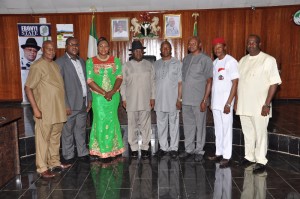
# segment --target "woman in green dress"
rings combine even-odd
[[[122,68],[120,60],[117,58],[109,55],[109,44],[106,38],[100,36],[98,43],[97,42],[98,55],[87,60],[86,64],[87,74],[87,81],[92,93],[92,98],[93,120],[89,144],[90,155],[106,159],[107,160],[123,153],[125,149],[123,144],[119,120],[118,119],[118,108],[120,100],[119,88],[122,82]]]

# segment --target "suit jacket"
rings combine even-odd
[[[122,101],[126,101],[126,111],[151,111],[150,103],[150,99],[155,99],[155,73],[153,64],[147,60],[143,59],[142,61],[138,62],[134,60],[129,61],[124,64],[122,69],[123,77],[121,88]]]
[[[59,65],[62,77],[63,77],[65,90],[65,100],[66,108],[70,108],[72,110],[81,110],[83,102],[83,95],[82,86],[80,80],[78,76],[75,68],[71,60],[67,54],[66,53],[55,61]],[[85,79],[87,91],[87,99],[88,101],[92,101],[91,92],[87,84],[86,77],[86,69],[84,60],[81,58],[79,58],[81,64]]]

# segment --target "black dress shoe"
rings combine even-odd
[[[253,170],[253,174],[260,174],[266,171],[266,165],[264,165],[260,163],[256,163],[256,164]]]
[[[90,157],[91,156],[88,155],[84,156],[78,157],[79,161],[86,162],[90,162]]]
[[[202,154],[195,154],[194,159],[195,162],[199,162],[204,163],[205,161]]]
[[[112,157],[108,157],[106,158],[101,158],[101,162],[105,163],[109,163],[114,159]]]
[[[178,153],[178,152],[174,150],[173,150],[169,152],[171,158],[175,159],[176,157],[177,159]]]
[[[208,156],[207,159],[212,161],[219,162],[221,161],[223,157],[221,156],[223,155],[215,155],[213,156]]]
[[[229,165],[229,159],[225,159],[223,158],[220,162],[220,168],[227,168]]]
[[[137,158],[138,156],[138,151],[132,151],[131,154],[132,159],[133,158]]]
[[[144,160],[145,159],[149,158],[150,155],[148,151],[146,150],[141,150],[141,156]]]
[[[91,162],[98,161],[101,159],[99,157],[94,155],[90,155],[90,160]]]
[[[155,156],[162,157],[167,154],[167,152],[161,149],[159,149],[155,154]]]
[[[188,158],[194,155],[190,153],[188,153],[185,151],[179,154],[179,158],[187,159]]]
[[[63,162],[65,164],[73,164],[75,162],[75,158],[70,158],[72,159],[64,159]]]
[[[52,167],[50,170],[51,172],[55,172],[59,173],[70,168],[72,165],[72,164],[61,163],[59,166]]]
[[[244,158],[241,162],[240,165],[246,168],[247,167],[253,164],[255,164],[255,162],[252,162]]]
[[[113,160],[118,159],[122,157],[122,154],[119,154],[113,157],[112,158]]]

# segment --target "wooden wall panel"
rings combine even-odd
[[[0,32],[1,36],[0,45],[0,61],[1,59],[0,66],[0,99],[5,99],[13,101],[19,101],[22,95],[21,86],[21,78],[19,50],[18,46],[17,31],[17,22],[23,22],[30,19],[31,17],[24,16],[20,16],[12,18],[8,16],[0,17]]]
[[[193,27],[194,19],[191,14],[195,12],[199,13],[198,22],[198,34],[202,42],[204,52],[210,56],[212,55],[212,39],[216,37],[224,37],[227,42],[228,53],[235,57],[238,60],[246,54],[246,40],[249,34],[253,33],[261,36],[262,40],[262,50],[276,58],[280,70],[283,82],[276,97],[283,99],[300,99],[300,36],[300,26],[295,25],[292,21],[292,17],[295,12],[300,9],[300,5],[292,6],[257,8],[253,10],[249,8],[229,9],[196,10],[176,11],[162,11],[154,14],[150,14],[151,18],[156,15],[160,19],[159,26],[163,28],[163,15],[166,14],[181,14],[182,22],[182,38],[169,40],[173,46],[172,55],[181,60],[187,53],[187,43],[189,38],[193,33]],[[50,14],[28,15],[0,15],[0,33],[2,37],[0,41],[0,101],[22,101],[18,40],[17,37],[17,23],[38,23],[39,17],[45,17],[52,26],[51,32],[53,41],[56,42],[56,24],[63,24],[70,23],[74,24],[74,30],[75,36],[79,38],[80,44],[80,55],[86,60],[87,54],[88,37],[91,23],[91,13],[70,13],[66,14]],[[106,12],[104,13],[95,13],[96,21],[96,28],[98,36],[104,36],[110,39],[110,17],[127,17],[131,19],[138,16],[143,12]],[[111,48],[109,53],[120,58],[123,63],[129,59],[132,38],[130,41],[126,41],[110,42]],[[158,39],[144,39],[142,41],[146,47],[145,53],[149,55],[155,55],[159,60],[160,56],[160,44],[164,40],[163,29],[161,30]],[[57,49],[56,58],[64,54],[64,49]]]

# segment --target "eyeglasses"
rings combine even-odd
[[[79,47],[81,45],[77,44],[69,43],[70,44],[66,44],[72,47]]]

